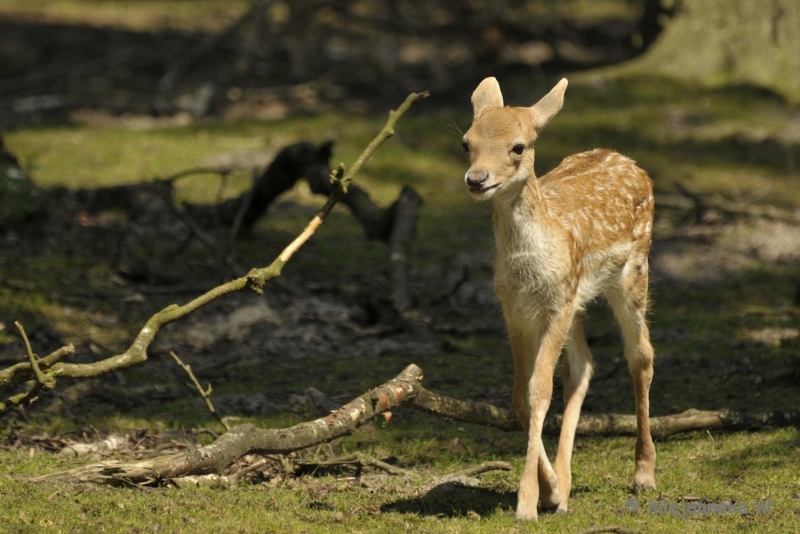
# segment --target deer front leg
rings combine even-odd
[[[565,344],[565,353],[562,363],[562,372],[564,392],[564,412],[562,422],[562,426],[554,468],[558,481],[558,485],[561,501],[558,506],[558,512],[566,512],[571,488],[571,460],[575,434],[580,415],[581,407],[587,391],[592,373],[592,356],[587,343],[580,318],[576,317],[573,323]]]
[[[531,422],[531,408],[529,390],[529,386],[532,376],[542,330],[541,325],[534,324],[519,328],[513,328],[515,324],[507,319],[509,333],[515,365],[514,384],[512,400],[516,412],[525,432],[528,436]],[[537,480],[539,487],[540,502],[543,508],[556,508],[559,504],[560,500],[557,477],[547,457],[543,444],[540,440]]]
[[[542,442],[542,428],[552,395],[555,366],[574,315],[574,306],[570,306],[550,318],[539,343],[539,348],[527,386],[530,421],[528,427],[528,445],[526,459],[519,490],[516,516],[518,520],[537,520],[537,503],[541,500],[543,508],[559,506],[560,498],[557,479],[547,459]]]

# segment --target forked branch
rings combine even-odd
[[[184,317],[205,305],[225,295],[245,289],[250,289],[260,294],[264,285],[267,281],[280,276],[282,268],[291,257],[315,232],[347,189],[348,185],[367,160],[384,141],[393,135],[396,122],[417,100],[425,97],[428,93],[411,93],[397,110],[391,111],[384,127],[357,159],[346,175],[342,166],[332,173],[333,191],[326,203],[300,235],[268,266],[253,269],[246,275],[218,286],[184,305],[171,305],[152,316],[145,324],[126,351],[97,362],[85,364],[69,363],[57,361],[74,351],[74,348],[63,348],[37,362],[39,370],[49,377],[64,377],[82,378],[95,377],[142,363],[147,360],[147,350],[161,328]],[[30,380],[36,376],[35,366],[28,362],[17,364],[0,372],[0,387],[8,387]],[[0,411],[9,408],[13,403],[0,404]]]

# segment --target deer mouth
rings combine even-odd
[[[500,183],[496,183],[496,184],[486,187],[469,187],[469,192],[473,194],[481,195],[485,193],[498,187],[499,187]]]

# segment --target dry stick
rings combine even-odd
[[[170,355],[176,362],[188,375],[196,389],[203,399],[208,409],[214,418],[224,427],[226,431],[230,431],[230,426],[216,411],[211,401],[210,396],[212,392],[211,384],[209,384],[207,390],[204,390],[192,371],[190,366],[186,364],[172,351],[170,351]]]
[[[21,323],[15,321],[15,325],[23,339],[30,365],[34,373],[34,376],[37,382],[42,388],[51,389],[54,385],[54,378],[42,372],[36,360],[36,357],[32,350],[29,340]]]
[[[263,286],[267,281],[280,276],[282,268],[289,259],[313,234],[331,210],[339,197],[364,163],[375,151],[381,143],[394,134],[394,127],[397,121],[410,107],[416,100],[429,96],[425,93],[411,93],[397,110],[391,111],[384,127],[362,153],[356,161],[348,174],[335,182],[334,192],[306,230],[285,249],[269,266],[251,269],[247,275],[220,285],[197,297],[188,303],[181,306],[173,304],[150,317],[127,350],[120,354],[89,364],[52,363],[41,360],[37,363],[43,369],[50,367],[50,374],[54,377],[65,376],[75,378],[95,377],[142,363],[147,360],[147,350],[158,332],[163,326],[178,320],[222,296],[248,288],[259,294],[263,293]],[[0,371],[0,387],[6,387],[29,380],[33,375],[30,363],[25,363]]]
[[[466,477],[475,476],[487,472],[497,470],[510,471],[513,467],[511,463],[499,461],[490,461],[459,471],[452,476],[462,476]]]
[[[266,464],[268,460],[265,458],[261,458],[261,459],[229,476],[237,481],[247,474],[260,467]]]
[[[725,409],[717,411],[703,411],[691,409],[678,414],[650,418],[651,433],[654,438],[665,438],[675,434],[697,430],[715,429],[734,430],[750,430],[771,427],[787,427],[800,425],[800,410],[777,411],[761,413],[739,412]],[[439,395],[419,386],[417,395],[406,404],[411,408],[444,418],[492,427],[507,431],[515,431],[523,429],[513,411],[480,402],[465,401]],[[619,414],[583,414],[580,418],[576,433],[580,435],[636,435],[636,416]],[[562,417],[557,415],[546,417],[543,432],[552,435],[560,435]]]
[[[304,464],[309,467],[313,466],[318,468],[350,464],[356,464],[362,466],[372,466],[382,470],[391,475],[399,476],[408,473],[405,469],[392,465],[360,452],[357,452],[352,454],[332,460],[324,462],[309,464]]]

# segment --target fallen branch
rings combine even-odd
[[[772,427],[787,427],[800,425],[800,410],[776,411],[761,413],[751,413],[728,410],[708,411],[690,409],[678,414],[650,418],[651,435],[655,438],[664,438],[681,433],[699,430],[754,430]],[[496,428],[507,431],[515,431],[523,429],[513,411],[496,407],[487,403],[460,400],[439,395],[420,387],[415,398],[409,400],[408,405],[415,409],[441,417]],[[576,431],[578,435],[594,436],[617,435],[636,436],[636,416],[619,414],[582,414]],[[544,425],[543,432],[551,435],[560,435],[562,415],[547,416]]]
[[[284,429],[258,429],[250,424],[236,426],[209,445],[166,456],[131,462],[103,462],[33,479],[39,481],[52,479],[94,483],[143,485],[163,483],[176,478],[199,475],[219,474],[245,454],[287,454],[349,435],[368,421],[401,405],[451,419],[509,430],[521,430],[512,412],[483,403],[462,401],[431,393],[421,386],[422,369],[411,363],[395,378],[357,398],[325,417]],[[746,414],[725,410],[714,412],[689,410],[680,414],[650,419],[653,437],[664,437],[680,432],[705,429],[749,430],[771,426],[795,426],[800,423],[800,411],[762,414]],[[581,435],[635,434],[635,415],[583,415],[576,432]],[[502,462],[488,462],[453,475],[457,477],[471,476],[495,469],[507,470],[510,466]],[[561,417],[547,419],[544,430],[550,434],[559,434]],[[389,472],[396,467],[370,462],[367,457],[356,454],[351,460],[376,466]],[[341,463],[352,458],[345,458],[328,464]]]
[[[209,445],[196,449],[186,450],[176,454],[132,462],[111,461],[84,466],[66,472],[34,478],[33,481],[52,480],[68,480],[97,483],[145,485],[193,475],[218,474],[245,454],[286,454],[352,434],[357,428],[381,413],[399,405],[416,395],[422,376],[422,369],[412,364],[396,377],[379,387],[369,391],[342,407],[336,412],[314,421],[299,424],[287,429],[259,429],[250,424],[237,426]]]
[[[161,328],[186,316],[207,304],[227,294],[247,289],[261,294],[267,281],[280,276],[283,267],[297,250],[312,236],[328,215],[334,206],[346,192],[348,186],[365,161],[373,154],[380,144],[393,135],[396,122],[418,99],[425,97],[427,93],[411,93],[397,110],[390,111],[388,120],[382,129],[362,153],[345,176],[343,164],[331,177],[333,190],[326,203],[300,235],[268,266],[253,269],[246,275],[216,287],[186,304],[180,306],[173,304],[153,315],[144,325],[129,348],[124,352],[96,362],[83,364],[59,362],[56,353],[62,357],[72,349],[65,348],[37,361],[38,368],[52,378],[62,377],[85,378],[95,377],[142,363],[148,359],[147,350]],[[0,372],[0,387],[12,386],[34,378],[34,367],[29,362],[18,364]],[[0,406],[1,411],[11,406],[7,403]],[[20,401],[15,397],[9,400]]]

